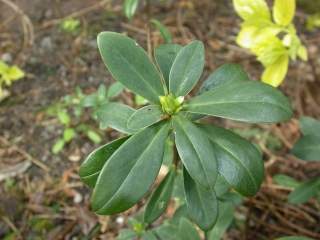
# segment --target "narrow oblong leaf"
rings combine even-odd
[[[109,159],[102,169],[97,181],[91,200],[92,209],[98,214],[108,215],[121,212],[131,207],[141,199],[151,186],[159,172],[163,158],[163,156],[165,141],[169,133],[169,123],[160,123],[145,129],[134,135],[121,146]]]
[[[124,5],[124,12],[127,18],[131,19],[135,13],[139,3],[139,0],[125,0]]]
[[[139,46],[134,40],[121,34],[112,32],[103,32],[98,35],[98,46],[103,60],[106,66],[116,80],[122,83],[123,85],[137,94],[142,96],[151,102],[155,103],[159,103],[159,96],[164,96],[164,87],[161,82],[160,74],[154,65],[149,59],[147,54],[144,49]]]
[[[316,179],[313,179],[298,186],[294,191],[289,194],[288,199],[289,202],[295,204],[301,204],[306,202],[311,198],[313,197],[319,192],[320,188],[320,178]]]
[[[273,181],[279,185],[290,188],[297,188],[300,184],[300,182],[299,182],[293,178],[289,176],[281,174],[276,174],[278,175],[273,176]]]
[[[108,160],[113,153],[128,139],[128,137],[124,137],[113,141],[102,146],[96,149],[91,153],[89,155],[81,165],[79,170],[79,174],[82,181],[90,187],[94,187],[96,183],[98,177],[104,165]]]
[[[155,19],[152,19],[151,21],[159,31],[160,31],[161,35],[166,43],[171,43],[172,41],[172,37],[170,31],[159,21]]]
[[[296,0],[276,0],[274,1],[273,10],[273,17],[276,23],[280,25],[285,26],[289,25],[291,23],[295,13],[295,8],[296,8],[295,4]]]
[[[219,202],[218,206],[218,210],[219,214],[217,221],[212,229],[209,233],[209,237],[208,240],[215,240],[222,239],[223,236],[226,231],[231,224],[234,218],[234,206],[229,202]]]
[[[218,165],[219,172],[230,185],[237,191],[243,195],[248,196],[253,196],[259,189],[264,177],[264,166],[261,153],[257,149],[255,146],[245,139],[230,131],[223,128],[210,125],[200,125],[204,135],[207,134],[208,138],[214,144],[214,148]]]
[[[239,64],[224,64],[214,71],[203,83],[200,89],[199,94],[212,89],[221,85],[233,82],[242,81],[246,81],[250,80],[249,76],[247,74]]]
[[[155,58],[158,65],[162,73],[166,83],[166,86],[169,87],[169,76],[172,66],[173,63],[179,51],[181,50],[182,46],[177,44],[165,44],[161,45],[155,49]]]
[[[193,41],[193,42],[182,48],[177,55],[173,63],[169,76],[169,91],[176,96],[184,96],[188,94],[192,89],[195,85],[199,79],[202,73],[204,66],[205,59],[204,48],[203,43],[199,41]]]
[[[216,181],[218,171],[217,170],[217,163],[215,155],[213,149],[212,145],[208,139],[206,135],[204,135],[201,129],[200,129],[194,124],[188,120],[179,116],[175,116],[173,119],[173,127],[175,135],[175,141],[177,150],[181,160],[184,166],[192,178],[200,184],[206,187],[213,187]]]
[[[119,103],[113,102],[109,102],[111,103],[102,104],[104,105],[100,106],[97,112],[98,119],[100,123],[100,128],[104,129],[105,128],[110,127],[115,129],[120,132],[130,134],[136,132],[136,130],[130,129],[128,128],[127,123],[128,120],[132,115],[135,111],[134,109],[126,105]]]
[[[206,188],[198,184],[193,180],[185,169],[184,170],[183,174],[184,180],[184,187],[186,199],[187,210],[190,217],[203,231],[207,231],[212,228],[217,219],[218,215],[218,202],[214,189],[213,191],[213,186]]]
[[[292,150],[292,153],[299,158],[308,161],[320,161],[320,136],[316,135],[306,135],[302,137],[301,137],[295,144]]]
[[[305,135],[319,135],[320,137],[320,121],[310,117],[301,117],[299,121],[300,127],[301,132]]]
[[[169,171],[169,172],[166,176],[162,181],[159,186],[153,193],[146,207],[146,209],[144,215],[144,221],[149,224],[153,222],[161,216],[161,215],[166,209],[171,196],[174,184],[175,174],[175,170],[173,169]]]
[[[239,121],[255,123],[270,123],[288,120],[292,115],[292,110],[288,99],[278,90],[266,84],[255,81],[245,81],[222,85],[193,98],[184,104],[184,110],[188,112],[215,116]]]
[[[155,123],[160,121],[162,119],[163,113],[160,106],[158,105],[149,105],[144,107],[143,107],[134,112],[129,118],[127,123],[127,127],[130,129],[137,130],[147,127]]]

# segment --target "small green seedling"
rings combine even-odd
[[[65,19],[61,22],[60,27],[61,30],[67,33],[69,33],[73,34],[78,32],[80,27],[80,20],[72,18],[69,18]]]
[[[301,42],[296,32],[296,28],[292,22],[295,12],[296,5],[295,0],[275,0],[273,7],[272,16],[265,0],[233,0],[234,8],[243,21],[240,32],[237,37],[237,42],[242,48],[247,48],[256,56],[258,61],[261,62],[265,69],[262,76],[262,81],[276,87],[282,83],[288,70],[289,59],[294,60],[298,57],[306,62],[307,58],[307,52],[306,48]]]
[[[128,19],[132,19],[132,18],[136,12],[137,9],[139,4],[140,0],[124,0],[124,4],[123,9],[125,15]]]
[[[19,67],[14,65],[12,66],[7,65],[6,63],[0,60],[0,102],[8,93],[2,88],[5,86],[11,86],[12,83],[24,77],[25,75],[24,71],[22,71]]]
[[[84,183],[93,188],[91,203],[92,210],[99,215],[110,215],[122,212],[130,208],[143,198],[150,189],[158,174],[164,158],[168,138],[174,140],[172,147],[175,154],[167,175],[151,195],[144,214],[144,223],[150,225],[164,213],[171,197],[177,171],[182,171],[186,206],[188,217],[202,229],[207,232],[213,227],[218,218],[217,177],[221,177],[236,191],[245,196],[254,196],[259,189],[264,177],[264,169],[261,153],[254,145],[229,130],[197,121],[206,116],[212,116],[252,123],[271,123],[285,121],[291,118],[292,112],[288,99],[279,91],[273,87],[260,82],[250,80],[245,72],[238,65],[230,64],[224,65],[211,75],[203,84],[198,95],[191,98],[187,96],[197,83],[202,73],[205,62],[204,45],[199,41],[194,41],[185,46],[174,44],[162,45],[155,50],[155,58],[157,65],[151,62],[146,52],[132,39],[121,34],[112,32],[103,32],[98,35],[98,46],[104,62],[114,78],[130,90],[148,100],[150,104],[137,110],[120,103],[108,103],[98,112],[98,116],[112,127],[129,135],[106,144],[93,151],[81,165],[79,173]],[[187,229],[189,225],[188,220],[180,222],[182,229]]]
[[[89,138],[92,142],[97,144],[101,142],[101,138],[99,133],[93,129],[90,125],[83,122],[83,117],[85,108],[91,108],[91,113],[90,117],[94,120],[98,121],[97,112],[101,110],[101,107],[109,103],[112,99],[120,94],[123,90],[123,85],[118,82],[113,84],[107,89],[104,85],[100,85],[97,91],[89,95],[85,95],[80,88],[77,88],[75,94],[65,96],[62,101],[55,104],[47,109],[47,114],[57,118],[64,129],[62,135],[58,139],[52,148],[52,152],[55,154],[59,153],[64,147],[65,145],[69,143],[79,134],[83,134]]]

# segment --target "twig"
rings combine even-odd
[[[90,12],[100,8],[104,6],[111,1],[109,0],[104,0],[102,1],[97,3],[91,6],[72,13],[64,17],[51,20],[44,22],[40,28],[39,29],[41,30],[50,27],[54,26],[61,23],[61,21],[71,18],[76,18],[87,14]]]

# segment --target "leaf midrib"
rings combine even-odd
[[[191,142],[191,145],[199,160],[200,165],[203,172],[205,176],[206,180],[208,184],[209,187],[211,185],[209,184],[210,182],[208,179],[208,177],[205,170],[204,171],[204,167],[201,160],[200,156],[198,152],[195,148],[192,141],[191,140],[183,127],[182,124],[178,124],[180,125],[182,131],[186,137],[186,138],[189,142],[190,144]],[[180,121],[176,119],[177,122],[179,123]]]
[[[133,166],[129,171],[126,178],[124,180],[120,185],[117,190],[110,199],[107,203],[105,203],[102,207],[95,211],[97,212],[104,208],[109,204],[110,204],[120,191],[123,187],[128,179],[128,177],[138,164],[143,157],[153,144],[160,134],[165,126],[162,127],[162,128],[158,130],[158,131],[148,145],[145,149],[140,155],[138,158],[138,159],[134,164]]]
[[[143,81],[147,86],[149,90],[151,90],[155,95],[155,99],[158,95],[159,97],[159,93],[157,93],[155,89],[152,86],[149,81],[140,74],[133,66],[121,53],[122,52],[115,48],[113,50],[118,53],[122,60],[123,60],[127,63],[128,67],[136,73]],[[152,63],[150,61],[151,66],[154,67]],[[114,72],[112,71],[110,70],[110,72]],[[158,75],[157,73],[156,71],[156,75]]]

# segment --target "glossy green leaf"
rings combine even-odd
[[[243,195],[248,196],[253,196],[259,189],[264,177],[264,166],[261,153],[257,149],[256,147],[245,139],[232,132],[222,128],[210,125],[200,125],[204,135],[205,133],[213,144],[218,164],[219,172],[230,185],[237,191]]]
[[[184,187],[186,199],[186,203],[188,212],[188,214],[193,221],[204,231],[210,230],[216,221],[218,216],[218,202],[214,189],[213,191],[213,186],[206,188],[198,184],[193,180],[185,169],[183,173],[184,181]]]
[[[160,121],[162,119],[163,113],[160,106],[158,105],[149,105],[144,107],[143,107],[134,112],[129,118],[127,123],[127,127],[130,129],[137,130],[147,127],[155,123]]]
[[[186,218],[182,218],[180,221],[179,225],[178,238],[176,239],[183,240],[201,240],[201,239],[196,229],[190,221]]]
[[[152,19],[151,21],[159,31],[160,31],[161,35],[166,43],[171,43],[172,41],[172,36],[169,30],[159,21],[155,19]]]
[[[100,128],[104,129],[105,128],[110,127],[116,129],[116,130],[121,132],[130,134],[135,132],[136,131],[132,129],[128,129],[127,122],[131,115],[136,111],[134,109],[126,105],[119,103],[110,103],[112,102],[104,104],[100,107],[99,108],[97,112],[98,119],[100,123]]]
[[[218,209],[219,215],[216,223],[208,235],[209,235],[208,240],[218,240],[223,238],[223,236],[228,228],[231,224],[234,218],[234,207],[231,203],[227,202],[219,202],[219,206]]]
[[[212,145],[208,139],[198,127],[194,124],[186,119],[176,115],[173,119],[173,125],[175,136],[175,141],[177,150],[181,160],[184,166],[192,178],[200,184],[205,187],[213,187],[215,183],[217,176],[217,163],[213,149]]]
[[[320,188],[320,179],[313,179],[298,186],[294,191],[289,194],[288,199],[289,202],[295,204],[301,204],[306,202],[311,198],[313,197],[319,192]]]
[[[289,176],[281,174],[276,174],[278,175],[273,176],[273,181],[279,185],[286,187],[293,188],[297,188],[300,184],[300,182],[299,182],[293,178]]]
[[[124,5],[124,12],[127,18],[130,19],[132,18],[136,11],[139,3],[139,0],[125,0]]]
[[[246,81],[250,80],[249,76],[247,74],[240,65],[236,64],[224,64],[214,71],[203,83],[201,87],[199,92],[200,94],[204,92],[224,84],[231,83],[239,81]]]
[[[254,81],[244,81],[231,84],[225,84],[204,93],[196,97],[185,103],[185,111],[194,113],[210,115],[239,121],[257,123],[270,123],[288,120],[292,115],[292,110],[288,99],[278,90],[272,87],[262,83]]]
[[[308,161],[320,161],[320,136],[316,135],[305,135],[300,138],[295,144],[292,150],[292,153],[299,158]]]
[[[273,17],[276,23],[280,25],[285,26],[289,25],[292,21],[295,13],[295,1],[297,0],[276,0],[274,1],[273,10]]]
[[[301,117],[299,121],[300,125],[300,129],[303,134],[306,135],[319,135],[320,137],[320,121],[310,117]]]
[[[203,43],[199,41],[193,41],[193,42],[182,48],[178,53],[173,63],[169,76],[169,91],[177,97],[180,96],[184,96],[188,94],[196,84],[200,77],[204,68],[205,56]]]
[[[147,128],[134,135],[128,140],[112,155],[102,169],[95,186],[91,201],[92,209],[98,214],[108,215],[121,212],[130,208],[141,199],[151,186],[159,172],[163,158],[165,141],[169,133],[169,124],[160,123],[158,124]]]
[[[157,64],[158,64],[161,71],[165,80],[167,87],[169,87],[169,76],[172,66],[173,63],[179,51],[181,50],[182,46],[177,44],[164,44],[162,45],[161,45],[155,49],[155,57]]]
[[[79,170],[79,174],[82,181],[89,186],[93,188],[95,185],[98,177],[101,171],[101,170],[110,157],[128,138],[129,137],[125,137],[113,141],[102,146],[98,148],[91,153],[89,155],[81,165]]]
[[[288,237],[283,237],[275,239],[276,240],[314,240],[312,239],[307,237],[299,236],[286,236]]]
[[[168,204],[171,196],[174,184],[175,174],[175,170],[171,170],[162,181],[156,190],[152,194],[148,203],[146,206],[144,217],[144,221],[147,223],[151,223],[153,222],[160,217],[162,213],[166,210]]]
[[[162,224],[154,230],[155,233],[158,239],[159,240],[183,240],[181,239],[177,239],[178,227],[171,224],[165,223]]]
[[[102,57],[105,64],[112,75],[117,81],[121,82],[124,86],[154,103],[159,103],[159,96],[164,96],[164,86],[162,85],[160,75],[157,69],[149,59],[147,53],[132,39],[121,34],[112,32],[103,32],[98,35],[98,46]]]

